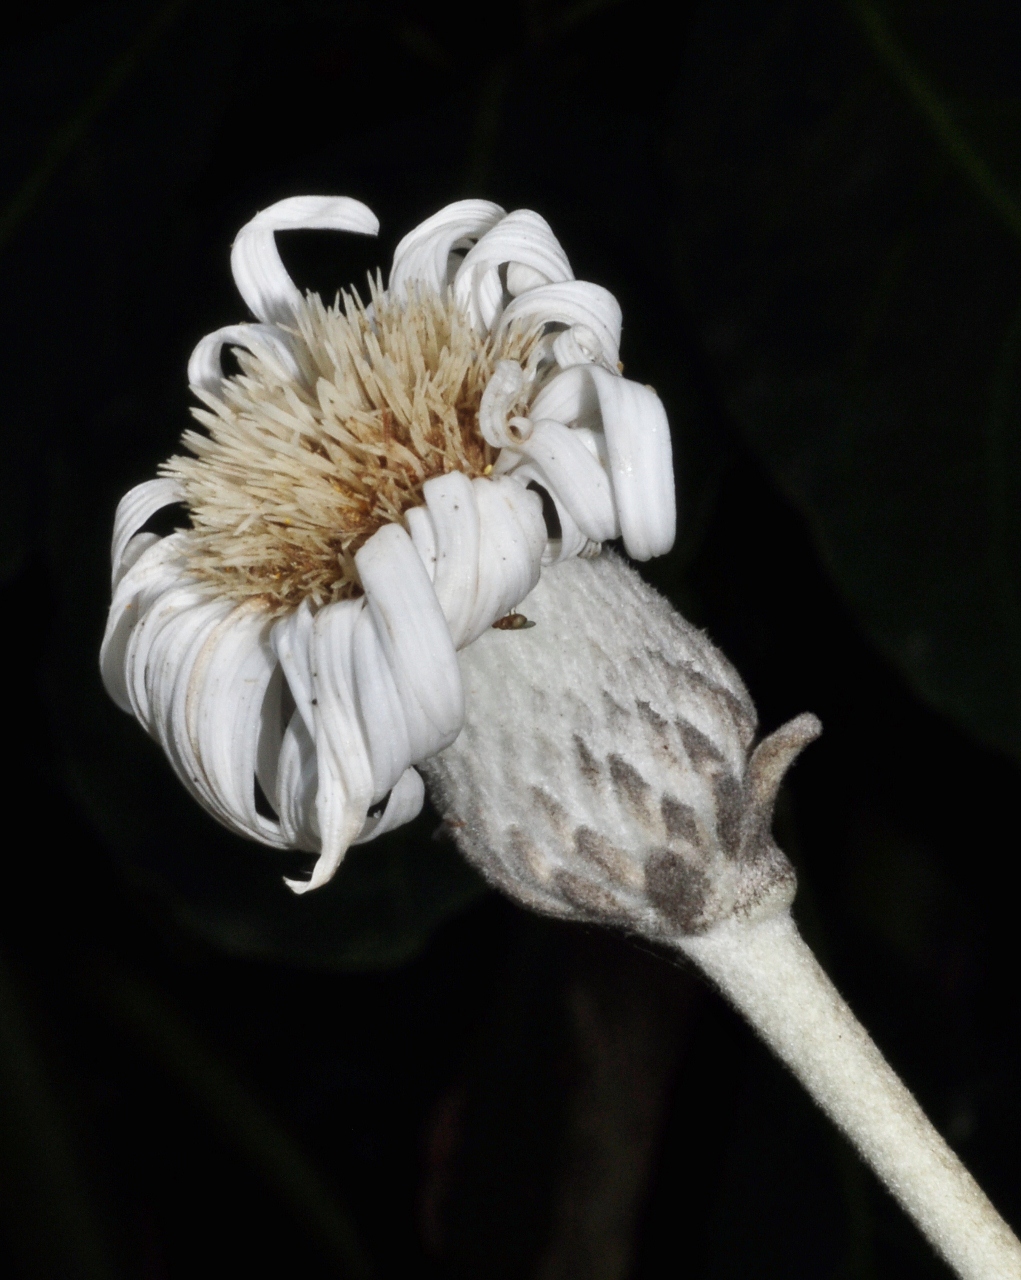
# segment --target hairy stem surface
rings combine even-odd
[[[962,1163],[943,1140],[830,981],[786,913],[751,925],[729,921],[701,936],[678,938],[677,947],[698,965],[751,1024],[853,1144],[947,1262],[965,1280],[1010,1280],[1021,1277],[1021,1245]]]

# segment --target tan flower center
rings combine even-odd
[[[308,295],[292,338],[303,377],[298,381],[284,376],[269,357],[238,349],[241,373],[224,381],[221,394],[193,413],[208,434],[191,429],[181,439],[194,456],[173,456],[160,471],[182,483],[192,522],[187,551],[189,570],[218,592],[240,599],[262,597],[275,612],[295,607],[309,596],[317,605],[360,593],[353,553],[386,522],[401,522],[404,512],[421,502],[424,481],[456,469],[472,477],[487,475],[496,456],[477,426],[482,394],[498,359],[527,361],[541,330],[510,327],[501,336],[478,335],[450,296],[425,295],[404,301],[388,299],[378,282],[370,285],[371,307],[366,308],[356,294],[345,294],[330,308],[315,294]]]

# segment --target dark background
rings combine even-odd
[[[103,696],[95,664],[108,596],[108,539],[116,498],[169,454],[187,421],[186,356],[201,334],[243,316],[227,267],[232,234],[258,209],[291,193],[350,193],[381,215],[380,243],[310,232],[279,238],[295,279],[328,295],[388,261],[398,237],[442,204],[470,193],[543,212],[580,276],[610,287],[624,306],[627,374],[657,386],[673,423],[682,521],[676,550],[643,570],[736,661],[768,729],[807,709],[826,725],[784,789],[776,834],[799,869],[801,927],[878,1042],[1009,1220],[1021,1226],[1016,770],[1021,752],[1021,21],[1016,3],[701,3],[662,14],[643,0],[515,0],[504,6],[251,0],[83,5],[73,15],[39,0],[0,29],[0,307],[4,323],[0,514],[7,680],[4,877],[0,892],[0,1239],[7,1275],[106,1279],[220,1274],[566,1280],[934,1278],[948,1274],[854,1155],[735,1016],[693,976],[621,938],[533,918],[485,890],[439,837],[435,813],[352,854],[331,886],[297,899],[280,884],[288,859],[229,837],[187,800],[151,742]]]

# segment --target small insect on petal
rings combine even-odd
[[[526,629],[534,627],[537,624],[523,615],[515,612],[511,612],[503,617],[496,620],[492,625],[493,629],[506,630],[515,630]]]

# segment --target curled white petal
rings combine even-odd
[[[528,290],[550,282],[547,275],[533,267],[520,262],[511,262],[507,265],[506,276],[507,291],[513,298]]]
[[[188,382],[194,390],[216,395],[220,392],[224,377],[221,358],[224,346],[245,348],[256,354],[275,372],[281,383],[303,380],[287,335],[273,325],[243,323],[226,326],[206,336],[197,344],[190,357],[188,367]]]
[[[499,278],[499,267],[506,265],[508,292],[512,295],[543,285],[573,280],[574,276],[567,257],[548,224],[539,214],[529,210],[516,210],[509,214],[484,236],[466,256],[454,279],[455,296],[476,322],[490,330],[498,317],[503,301],[503,286]]]
[[[278,662],[273,662],[270,676],[263,699],[256,753],[255,778],[267,801],[272,803],[278,792],[278,777],[280,754],[285,728],[285,714],[294,715],[294,707],[289,702],[285,710],[286,682],[283,671]],[[283,844],[290,843],[282,833],[281,840]],[[274,804],[274,812],[279,813]]]
[[[416,770],[409,768],[400,777],[390,794],[382,814],[367,820],[362,832],[353,843],[360,844],[371,840],[412,820],[421,811],[425,795],[424,783]]]
[[[604,433],[600,430],[594,430],[584,427],[574,427],[571,434],[578,440],[582,442],[593,458],[597,459],[605,472],[609,472],[609,455]]]
[[[301,196],[282,200],[260,212],[239,231],[232,248],[231,267],[238,291],[254,315],[265,323],[292,325],[301,296],[282,263],[275,241],[275,231],[298,229],[329,229],[368,235],[378,235],[378,219],[367,206],[349,197]]]
[[[147,550],[162,540],[161,535],[149,532],[143,532],[135,535],[129,542],[120,560],[119,566],[120,574],[113,580],[113,585],[116,586],[120,576],[127,572]]]
[[[463,691],[453,641],[430,578],[408,534],[397,525],[386,525],[374,534],[356,554],[356,565],[400,698],[408,731],[412,764],[428,757],[453,742],[463,723],[464,709]]]
[[[150,735],[157,736],[157,723],[152,713],[151,700],[155,682],[162,678],[171,680],[176,676],[185,655],[182,650],[168,655],[160,651],[165,632],[170,632],[172,645],[182,617],[187,619],[198,600],[191,584],[181,584],[180,576],[175,573],[170,583],[157,593],[153,592],[148,600],[140,599],[135,606],[137,616],[126,642],[123,663],[126,694],[132,713]],[[161,691],[156,682],[157,695]],[[230,612],[229,607],[220,616]]]
[[[183,500],[183,492],[178,482],[168,478],[159,478],[141,483],[129,490],[119,502],[116,510],[111,548],[112,574],[112,586],[116,586],[128,566],[125,562],[125,554],[129,544],[143,525],[160,510]]]
[[[490,479],[478,478],[471,483],[479,515],[479,572],[474,606],[468,621],[462,647],[474,641],[497,620],[513,610],[537,584],[547,537],[539,494],[528,491],[514,479],[504,478]]]
[[[134,713],[134,709],[128,687],[127,652],[138,624],[146,615],[151,604],[176,585],[180,577],[180,537],[171,535],[153,544],[123,573],[115,588],[100,653],[100,669],[105,688],[116,704],[123,710]]]
[[[460,301],[470,317],[473,325],[484,333],[492,330],[503,309],[504,303],[504,285],[497,270],[491,270],[464,277],[468,283],[461,289],[464,296]]]
[[[557,333],[551,332],[540,335],[536,340],[525,362],[526,375],[531,386],[537,386],[544,383],[557,363],[553,353],[553,346]]]
[[[449,205],[423,222],[401,240],[395,251],[389,279],[389,290],[396,296],[405,296],[410,284],[441,294],[451,283],[451,257],[459,247],[466,250],[505,217],[505,211],[494,203],[482,200],[464,200]]]
[[[391,790],[408,767],[411,756],[411,747],[401,701],[393,674],[388,664],[372,612],[364,608],[355,624],[353,646],[353,675],[362,729],[369,757],[372,777],[372,800],[377,803]]]
[[[310,642],[313,717],[318,779],[316,795],[316,819],[321,841],[320,853],[309,881],[284,880],[295,893],[304,893],[327,882],[332,877],[351,843],[360,833],[372,795],[372,771],[356,704],[353,671],[353,634],[364,605],[363,599],[326,605],[314,618]]]
[[[580,433],[556,421],[545,420],[535,423],[531,436],[519,447],[522,454],[530,459],[546,479],[547,486],[566,508],[585,537],[598,542],[612,539],[620,533],[610,478]]]
[[[255,800],[256,766],[264,698],[277,663],[269,642],[270,623],[261,602],[244,602],[214,627],[195,661],[189,678],[185,707],[188,737],[212,804],[221,820],[242,834],[282,847],[285,843],[279,824],[257,812]]]
[[[137,700],[139,683],[144,683],[151,732],[164,749],[176,773],[190,793],[216,818],[235,831],[239,829],[208,780],[189,729],[188,698],[195,666],[215,630],[233,612],[231,601],[205,599],[186,585],[166,594],[153,613],[161,615],[145,649],[131,647],[130,654],[133,662],[132,685]],[[242,828],[242,834],[252,834],[247,828]]]
[[[516,467],[509,478],[533,492],[531,486],[535,486],[541,501],[541,492],[545,492],[553,504],[560,528],[559,537],[550,537],[542,553],[541,564],[551,564],[582,554],[590,541],[578,527],[566,506],[555,491],[550,487],[550,483],[544,472],[528,459],[523,464]]]
[[[566,369],[554,376],[541,388],[530,406],[530,415],[536,419],[552,419],[573,427],[577,426],[600,429],[601,423],[599,400],[594,381],[589,375],[585,364]]]
[[[596,333],[585,324],[576,324],[557,335],[552,345],[552,354],[562,370],[574,365],[595,363],[602,358],[602,346]]]
[[[271,629],[270,641],[284,674],[297,711],[310,735],[314,734],[313,687],[311,659],[311,647],[314,618],[310,602],[306,599],[297,609],[278,620]]]
[[[479,578],[479,512],[471,481],[461,472],[452,473],[431,479],[422,488],[436,536],[436,567],[432,585],[446,621],[455,649],[461,648],[467,641],[470,619],[474,610]]]
[[[567,256],[548,223],[542,216],[532,210],[520,209],[512,212],[482,238],[466,258],[458,275],[498,268],[504,264],[517,264],[527,267],[544,278],[545,284],[574,280],[574,275]]]
[[[318,769],[314,738],[296,709],[285,731],[280,747],[277,769],[277,789],[271,800],[279,816],[280,826],[289,847],[319,853],[321,843],[315,817],[315,807],[318,788]]]
[[[230,601],[209,600],[185,576],[153,601],[134,629],[125,657],[125,672],[134,714],[160,743],[172,734],[169,727],[174,691],[179,682],[187,684],[193,662],[213,629],[231,613],[234,606]]]
[[[554,283],[530,290],[510,302],[500,318],[497,332],[502,332],[515,321],[557,323],[569,326],[583,325],[595,334],[601,349],[603,361],[611,368],[617,368],[622,320],[619,304],[608,290],[586,281],[570,280],[562,283]]]
[[[499,360],[482,396],[478,417],[480,430],[485,440],[495,448],[516,447],[522,437],[521,427],[509,418],[510,410],[521,394],[525,381],[525,375],[520,365],[513,360]]]
[[[438,553],[435,527],[431,516],[425,507],[414,507],[405,512],[405,518],[412,541],[432,582],[435,578]]]
[[[626,549],[633,558],[643,560],[666,553],[673,544],[676,530],[676,507],[669,425],[662,402],[652,389],[593,366],[589,371],[598,396],[620,526]]]
[[[266,690],[275,672],[275,662],[265,643],[266,619],[260,605],[237,606],[202,595],[185,579],[157,598],[132,632],[125,656],[125,676],[133,711],[160,743],[185,786],[219,821],[239,834],[281,847],[286,843],[277,823],[257,813],[255,805],[255,780]]]

